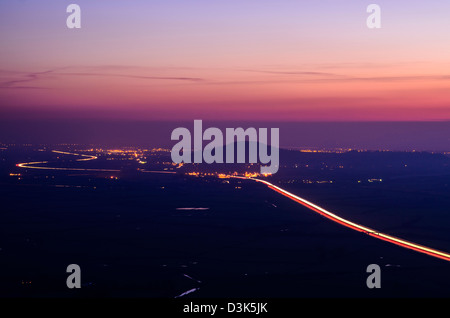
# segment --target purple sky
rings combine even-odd
[[[3,117],[43,114],[59,118],[117,118],[161,120],[225,119],[319,121],[375,121],[450,120],[450,82],[450,1],[377,1],[382,9],[382,29],[373,30],[366,27],[368,2],[358,0],[342,1],[285,1],[249,0],[205,1],[83,0],[77,1],[82,10],[82,28],[75,30],[66,28],[66,1],[29,1],[1,0],[0,5],[0,64],[0,111]]]
[[[357,0],[337,1],[261,0],[193,1],[125,0],[106,1],[92,0],[76,0],[82,11],[82,29],[66,28],[66,7],[72,2],[56,0],[1,0],[0,8],[0,118],[12,128],[25,119],[38,125],[50,120],[64,122],[87,120],[100,122],[113,121],[175,121],[191,122],[195,119],[214,121],[224,120],[237,126],[242,122],[271,122],[275,125],[290,122],[367,122],[450,121],[450,1],[375,1],[382,7],[382,28],[374,30],[366,27],[368,2]],[[404,134],[414,140],[425,134],[422,130],[412,129]],[[447,130],[442,130],[441,145],[445,146]]]

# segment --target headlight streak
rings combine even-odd
[[[308,201],[281,188],[272,184],[268,181],[254,178],[250,178],[234,176],[234,178],[245,179],[251,180],[265,184],[271,189],[283,195],[325,217],[335,222],[352,229],[366,234],[372,237],[382,240],[410,249],[438,258],[448,261],[450,261],[450,254],[431,248],[389,235],[350,221],[343,218],[320,207],[315,204]]]
[[[107,172],[120,172],[120,170],[108,169],[98,169],[76,168],[66,168],[46,167],[41,165],[51,163],[48,161],[43,161],[41,162],[35,162],[19,163],[15,166],[22,168],[30,169],[49,170],[72,171],[84,171]],[[98,157],[96,156],[82,154],[72,153],[60,151],[52,150],[52,152],[61,154],[79,156],[86,157],[88,158],[78,159],[74,161],[88,161],[98,159]]]

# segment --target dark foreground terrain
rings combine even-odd
[[[186,297],[450,297],[450,263],[378,240],[335,224],[262,185],[249,180],[223,179],[176,174],[51,171],[17,168],[14,164],[32,159],[39,161],[55,155],[33,149],[10,149],[1,150],[0,209],[0,297],[175,297],[189,291]],[[372,153],[373,164],[364,164],[371,156],[365,153],[354,153],[350,159],[339,155],[308,154],[304,162],[291,161],[271,181],[339,215],[390,234],[445,251],[450,253],[450,207],[448,158],[442,156],[407,154],[394,158]],[[78,264],[81,268],[82,289],[72,291],[66,287],[66,269],[69,264]],[[368,264],[379,264],[382,270],[382,289],[372,290],[366,287]],[[337,164],[322,165],[325,159]],[[358,166],[354,162],[365,156]],[[404,171],[394,165],[402,163]]]

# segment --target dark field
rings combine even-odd
[[[15,168],[15,164],[29,159],[42,160],[51,155],[31,150],[1,150],[0,216],[0,297],[172,297],[194,289],[188,297],[450,297],[450,263],[378,240],[335,224],[264,186],[253,181],[164,174],[121,172],[117,173],[50,171]],[[447,158],[441,157],[430,172],[427,158],[422,169],[419,165],[412,170],[371,168],[335,169],[284,169],[271,181],[343,217],[398,237],[450,252],[450,176]],[[66,287],[66,266],[77,263],[81,268],[82,289],[72,291]],[[366,288],[368,264],[379,264],[382,269],[382,289],[373,290]],[[314,178],[333,180],[333,183],[305,183],[300,180]],[[369,177],[382,178],[382,182],[368,182]],[[190,211],[182,208],[205,208]],[[23,174],[19,178],[9,173]]]

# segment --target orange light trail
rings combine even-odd
[[[41,162],[34,162],[20,163],[16,164],[17,167],[30,169],[49,170],[73,171],[84,171],[107,172],[120,172],[120,170],[106,169],[96,169],[74,168],[61,168],[40,166],[43,164],[47,164],[51,162],[47,161],[43,161]],[[80,159],[75,160],[77,161],[86,161],[98,159],[98,157],[96,156],[80,154],[53,150],[52,152],[61,154],[79,156],[86,157],[88,158]],[[35,165],[40,165],[38,166]]]
[[[319,214],[335,222],[359,232],[362,232],[372,237],[395,244],[399,246],[432,256],[438,258],[448,261],[450,261],[450,254],[431,248],[411,242],[386,234],[379,232],[375,230],[347,220],[316,205],[281,188],[272,184],[269,182],[264,180],[252,178],[238,177],[233,178],[248,179],[265,184],[271,189],[285,196]]]

